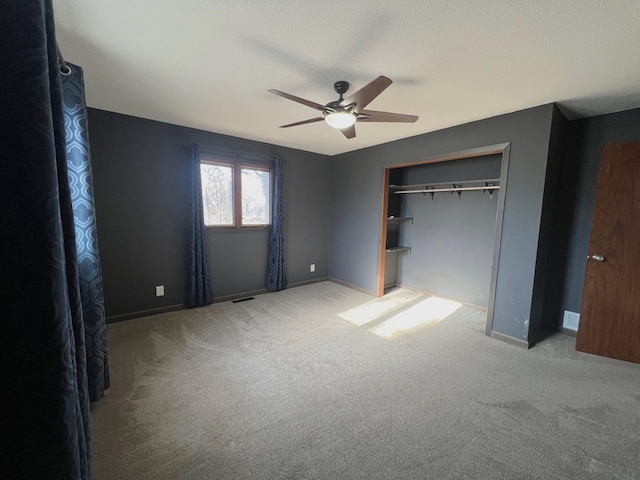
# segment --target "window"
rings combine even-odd
[[[229,165],[211,164],[201,163],[201,174],[204,220],[206,226],[231,226],[235,225],[233,191],[234,180],[233,171],[233,166]]]
[[[270,172],[271,171],[245,167],[241,167],[242,225],[266,225],[270,224],[270,195],[271,191]]]
[[[209,161],[201,161],[201,172],[203,207],[205,225],[213,227],[250,227],[270,225],[271,220],[271,171],[266,167],[228,164]]]

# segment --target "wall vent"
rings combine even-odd
[[[577,332],[579,326],[580,314],[575,312],[567,311],[565,309],[563,320],[563,328],[569,329]]]

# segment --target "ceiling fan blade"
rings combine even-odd
[[[304,105],[321,111],[325,111],[326,109],[324,105],[301,98],[275,89],[270,89],[269,92],[282,97]]]
[[[359,90],[340,102],[341,106],[345,107],[352,104],[356,104],[356,112],[360,112],[373,100],[388,87],[392,84],[392,80],[384,76],[380,76]]]
[[[349,139],[356,137],[355,125],[353,125],[351,126],[340,130],[348,140]]]
[[[324,119],[324,117],[318,117],[310,119],[285,125],[280,126],[280,128],[286,128],[301,125],[312,123],[325,120]]]
[[[419,117],[414,115],[398,114],[396,113],[367,110],[361,110],[359,113],[362,115],[366,115],[366,117],[360,117],[356,120],[359,122],[390,122],[409,123],[413,123],[417,121]]]

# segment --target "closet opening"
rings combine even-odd
[[[493,319],[509,161],[509,143],[441,155],[414,162],[385,167],[377,291],[377,296],[381,297],[390,289],[396,286],[457,301],[487,310],[486,334],[491,335]]]

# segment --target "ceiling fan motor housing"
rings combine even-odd
[[[343,106],[339,104],[344,100],[343,95],[349,90],[350,84],[346,81],[338,81],[334,83],[334,90],[339,94],[340,98],[337,100],[328,103],[324,106],[328,109],[323,112],[325,117],[330,114],[335,113],[340,113],[342,112],[352,114],[355,108],[355,105],[351,105]]]
[[[337,112],[344,112],[353,113],[356,105],[352,104],[345,106],[340,105],[341,100],[337,100],[328,103],[325,105],[326,109],[323,113],[327,114]]]

